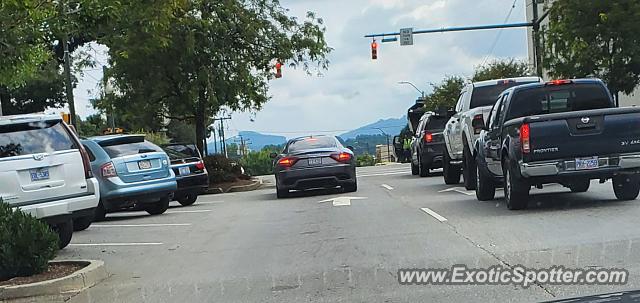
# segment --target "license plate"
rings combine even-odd
[[[143,160],[138,162],[138,165],[140,169],[150,169],[152,166],[150,160]]]
[[[30,170],[30,172],[31,180],[34,181],[45,180],[50,178],[49,172],[48,168],[42,168],[38,169]]]
[[[189,167],[179,167],[179,174],[182,175],[189,175],[191,172]]]
[[[321,165],[322,163],[322,159],[320,158],[312,158],[308,159],[308,164],[311,165]]]
[[[579,170],[594,169],[599,167],[599,164],[598,157],[592,157],[590,158],[581,158],[583,159],[577,158],[575,161],[576,170]]]

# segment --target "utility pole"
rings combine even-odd
[[[532,37],[533,47],[535,66],[536,73],[538,77],[542,77],[543,75],[540,53],[539,42],[540,44],[539,37],[540,20],[538,20],[538,0],[532,0],[532,11],[533,15],[532,26]]]
[[[208,131],[212,132],[214,140],[214,154],[217,154],[218,153],[217,148],[217,144],[216,133],[215,124],[214,127]]]
[[[68,42],[69,36],[65,29],[63,34],[60,40],[61,40],[63,46],[64,62],[65,83],[67,99],[68,104],[70,113],[70,121],[73,126],[77,128],[76,119],[76,114],[74,100],[73,89],[71,75],[71,69],[70,56],[68,46]],[[64,18],[65,12],[64,1],[60,1],[60,16]]]
[[[215,122],[215,121],[219,120],[221,124],[220,125],[219,134],[221,138],[221,150],[220,148],[221,153],[225,155],[225,157],[228,157],[226,147],[226,145],[224,133],[224,120],[230,120],[231,118],[229,115],[228,117],[214,118],[214,124]]]

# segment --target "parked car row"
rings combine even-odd
[[[58,233],[60,248],[66,247],[70,243],[73,231],[88,229],[92,222],[103,220],[108,213],[124,210],[143,210],[152,215],[162,214],[168,209],[170,201],[174,198],[184,205],[191,205],[208,185],[208,176],[200,154],[195,146],[187,144],[172,144],[162,148],[146,140],[144,135],[111,135],[79,139],[72,127],[62,121],[61,117],[53,115],[33,114],[0,117],[0,197],[2,201],[47,223]]]
[[[431,112],[424,113],[417,127],[412,152],[412,173],[427,177],[429,169],[442,166],[445,184],[458,184],[462,175],[465,188],[475,190],[477,199],[482,201],[494,199],[496,188],[503,187],[507,207],[514,210],[527,208],[531,186],[542,188],[544,184],[558,183],[576,192],[586,192],[589,188],[591,180],[596,179],[603,183],[611,178],[616,198],[620,200],[635,200],[640,192],[640,129],[637,122],[640,118],[640,107],[615,108],[612,96],[603,82],[598,79],[557,80],[545,82],[535,77],[519,77],[521,78],[492,80],[468,84],[462,91],[453,113],[442,130],[441,121],[443,117]]]

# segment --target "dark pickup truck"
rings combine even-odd
[[[602,81],[595,79],[577,79],[573,80],[555,80],[550,82],[522,85],[505,90],[498,98],[490,113],[486,124],[482,119],[474,120],[473,124],[483,129],[475,145],[474,153],[477,161],[477,184],[476,195],[479,200],[490,200],[494,198],[496,187],[504,185],[505,200],[509,209],[526,209],[531,186],[541,187],[548,183],[560,183],[575,192],[587,192],[591,179],[599,179],[602,183],[611,178],[616,197],[620,200],[634,200],[640,191],[640,108],[615,108],[611,95]]]

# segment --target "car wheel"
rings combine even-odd
[[[59,249],[62,249],[66,247],[70,242],[72,238],[73,230],[73,224],[72,220],[69,220],[64,222],[56,224],[57,225],[52,226],[52,229],[57,233],[59,240],[58,245],[59,243]]]
[[[278,187],[276,187],[276,194],[278,199],[285,198],[289,196],[289,190],[285,189],[282,189]]]
[[[93,221],[95,222],[104,221],[106,217],[107,212],[102,201],[101,200],[95,210],[94,215]]]
[[[85,230],[92,224],[94,217],[92,216],[87,216],[83,217],[80,217],[73,219],[73,230],[76,231],[81,231]]]
[[[468,147],[465,145],[463,149],[463,173],[464,185],[465,189],[470,190],[474,190],[477,182],[475,179],[476,175],[475,168],[475,161]]]
[[[196,202],[198,195],[199,194],[192,192],[185,194],[177,200],[183,206],[189,206],[193,205]]]
[[[613,187],[615,195],[618,200],[633,200],[637,198],[640,192],[640,180],[638,175],[620,175],[613,178]]]
[[[165,197],[156,203],[150,204],[145,206],[145,211],[151,215],[158,215],[163,214],[167,210],[169,206],[169,202],[170,202],[168,197]]]
[[[584,180],[580,180],[574,181],[569,184],[569,188],[570,188],[572,192],[576,193],[587,192],[590,186],[590,179],[582,179]]]
[[[410,160],[411,164],[411,171],[412,175],[418,175],[419,173],[419,169],[417,165],[414,165],[412,160]]]
[[[525,209],[528,203],[530,186],[528,186],[523,182],[515,175],[513,167],[509,165],[509,161],[503,161],[504,179],[504,194],[506,203],[508,209],[512,210],[516,210]]]
[[[343,186],[344,191],[347,192],[356,192],[357,190],[357,181],[352,182],[354,183],[350,183]]]
[[[429,166],[425,165],[423,162],[422,158],[421,156],[418,160],[419,166],[418,164],[419,176],[421,177],[425,177],[429,176]]]
[[[461,172],[460,167],[451,164],[451,159],[445,145],[443,156],[443,173],[445,184],[451,185],[454,184],[458,184],[460,181]]]
[[[477,199],[480,201],[485,201],[494,200],[495,196],[496,187],[493,179],[485,174],[477,164],[476,167],[476,178],[477,182],[475,191]],[[478,163],[478,161],[475,162]]]

